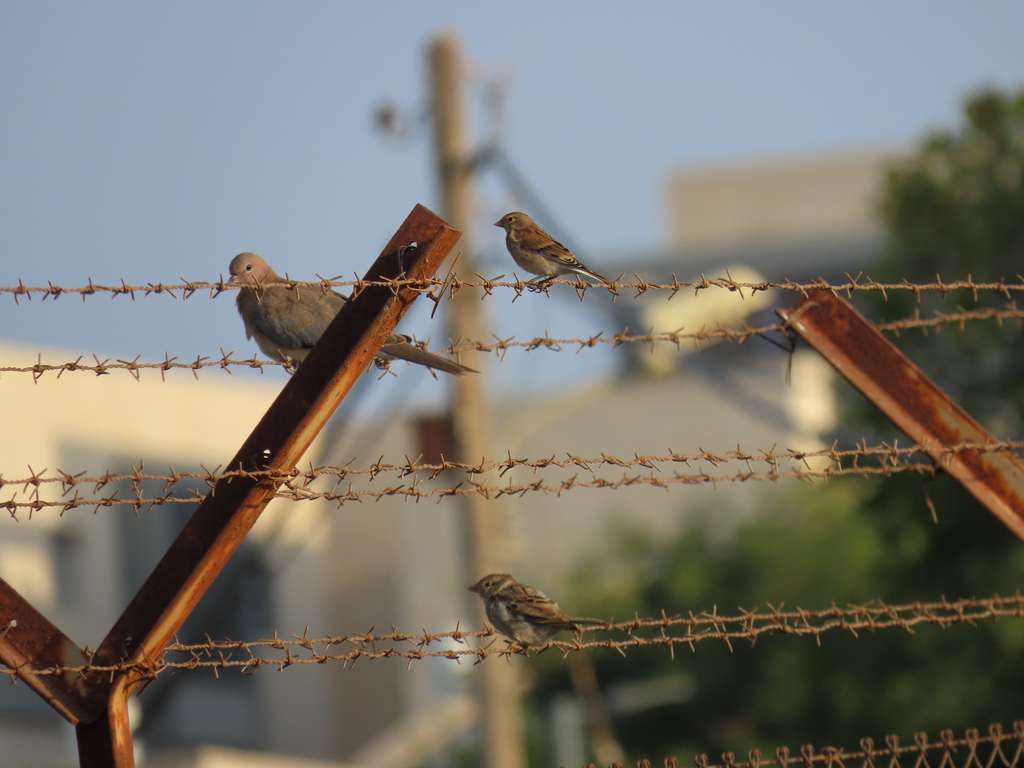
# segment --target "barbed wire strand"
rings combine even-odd
[[[948,458],[963,453],[1004,453],[1024,450],[1024,442],[1008,440],[985,443],[968,441],[947,445],[930,442],[900,446],[898,442],[869,446],[865,441],[853,448],[840,449],[837,444],[816,450],[744,450],[741,446],[724,453],[705,451],[694,453],[635,454],[632,458],[622,458],[604,453],[594,457],[581,457],[567,453],[564,458],[515,458],[510,453],[504,459],[483,459],[477,463],[449,461],[425,462],[408,457],[400,464],[379,460],[366,467],[322,465],[305,470],[247,470],[188,472],[179,472],[170,467],[167,474],[147,473],[144,462],[126,472],[107,471],[100,475],[86,476],[85,471],[73,474],[59,469],[47,476],[48,469],[36,471],[29,466],[28,476],[7,480],[0,473],[0,488],[21,486],[23,491],[38,495],[38,490],[47,485],[59,485],[65,494],[78,485],[93,485],[95,492],[112,483],[129,481],[137,491],[143,481],[158,481],[165,484],[165,489],[186,480],[199,480],[210,488],[221,480],[236,477],[276,481],[315,480],[323,476],[333,476],[343,480],[350,475],[369,475],[371,479],[391,472],[401,477],[427,472],[432,480],[447,470],[460,470],[472,474],[484,474],[496,471],[503,475],[515,468],[538,470],[550,467],[563,468],[577,467],[590,471],[595,467],[642,467],[659,471],[661,464],[679,463],[687,465],[703,462],[716,466],[738,462],[752,470],[751,463],[765,463],[774,467],[787,460],[802,462],[815,459],[827,459],[831,464],[841,466],[844,461],[876,460],[895,467],[900,461],[921,453],[937,451]]]
[[[607,285],[590,283],[577,279],[554,279],[545,285],[565,284],[575,288],[581,295],[592,289],[607,290],[616,293],[620,289],[633,289],[638,296],[650,291],[668,291],[673,295],[684,290],[692,290],[696,293],[714,288],[750,293],[779,290],[806,295],[812,290],[825,289],[849,295],[864,291],[913,293],[919,298],[921,294],[935,292],[944,295],[961,290],[970,292],[976,298],[981,293],[1002,294],[1008,301],[1014,294],[1024,291],[1024,276],[1017,276],[1017,282],[997,281],[975,281],[970,277],[946,282],[938,275],[933,283],[915,283],[907,280],[888,283],[874,281],[869,277],[846,273],[847,282],[831,283],[823,280],[810,283],[761,281],[747,282],[720,277],[693,281],[680,280],[673,274],[671,282],[661,283],[647,281],[635,273],[636,282],[617,281]],[[185,300],[206,291],[211,299],[226,291],[241,288],[224,280],[222,275],[218,281],[190,281],[184,278],[178,284],[151,283],[132,285],[122,277],[119,284],[96,284],[90,277],[87,285],[64,287],[49,281],[46,286],[28,286],[20,279],[17,286],[0,286],[0,295],[10,294],[18,304],[23,297],[30,300],[35,296],[55,299],[65,295],[90,296],[108,294],[112,297],[127,296],[134,300],[140,296],[167,295]],[[489,296],[496,288],[510,288],[519,297],[528,292],[549,290],[527,280],[504,281],[504,274],[492,279],[477,275],[477,280],[465,280],[452,276],[445,279],[343,280],[318,276],[319,281],[284,280],[266,285],[281,285],[292,289],[306,285],[318,286],[327,291],[336,288],[351,288],[354,294],[373,286],[381,286],[396,290],[406,288],[428,294],[436,301],[446,294],[450,296],[463,288],[482,288]]]
[[[527,340],[518,340],[514,337],[487,342],[476,340],[465,340],[434,351],[441,354],[455,355],[469,350],[491,353],[502,359],[510,349],[520,348],[529,353],[539,349],[558,352],[567,347],[576,347],[576,352],[604,345],[619,346],[633,343],[670,344],[680,349],[683,342],[690,341],[697,347],[703,342],[726,340],[735,343],[743,343],[755,336],[787,332],[783,323],[733,329],[722,328],[656,333],[632,333],[625,331],[607,336],[601,333],[585,338],[558,338],[547,335]],[[132,360],[101,358],[93,354],[94,362],[83,362],[84,354],[73,361],[52,364],[43,362],[40,352],[34,365],[0,366],[0,373],[28,373],[37,381],[46,373],[57,373],[57,378],[69,371],[88,372],[100,376],[116,371],[126,371],[139,381],[142,370],[158,370],[163,381],[167,372],[173,370],[189,370],[197,379],[199,371],[205,368],[218,368],[231,372],[232,366],[262,370],[267,366],[288,368],[287,364],[255,358],[235,359],[221,347],[222,357],[198,356],[192,361],[182,361],[180,357],[167,354],[162,362],[140,362],[141,354]],[[921,318],[918,312],[907,318],[877,324],[879,330],[897,335],[906,330],[939,331],[949,325],[958,325],[962,331],[968,322],[994,320],[1001,325],[1007,320],[1016,321],[1019,327],[1024,319],[1024,310],[1012,306],[1006,309],[987,308],[935,314],[932,318]]]
[[[627,638],[584,640],[579,633],[573,641],[553,641],[528,649],[506,642],[497,642],[491,630],[409,634],[392,629],[376,636],[372,631],[341,636],[308,637],[308,630],[287,640],[277,636],[253,641],[218,640],[187,644],[174,641],[160,657],[106,664],[52,666],[36,669],[25,666],[0,671],[15,679],[28,672],[38,675],[71,673],[113,675],[130,671],[152,679],[164,671],[210,669],[216,672],[235,668],[248,675],[267,665],[282,670],[292,665],[340,662],[345,669],[359,661],[398,658],[411,662],[431,658],[482,661],[487,657],[533,654],[554,648],[564,654],[589,649],[613,649],[625,657],[627,649],[651,646],[665,646],[674,657],[676,645],[696,650],[697,643],[709,640],[724,642],[732,651],[733,643],[743,641],[753,646],[762,635],[789,635],[814,638],[820,645],[822,634],[839,632],[860,638],[861,634],[893,629],[914,633],[919,625],[934,625],[944,628],[964,624],[974,626],[983,621],[1024,617],[1024,598],[1019,593],[1011,597],[971,598],[894,605],[877,600],[862,604],[813,610],[797,608],[789,610],[769,604],[750,610],[739,608],[734,616],[719,615],[716,609],[682,616],[662,612],[661,617],[639,618],[585,629],[589,632],[625,632]],[[257,656],[257,652],[280,651],[284,656]],[[180,660],[166,657],[178,654],[188,657]],[[469,640],[478,640],[477,647],[469,647]],[[341,653],[328,652],[337,647]]]
[[[138,511],[172,503],[199,503],[204,496],[195,486],[172,492],[176,485],[196,481],[210,489],[219,481],[239,477],[281,483],[276,496],[297,501],[323,500],[339,503],[398,496],[408,500],[435,499],[476,493],[491,497],[539,492],[559,494],[578,488],[612,489],[640,485],[663,487],[676,484],[709,484],[796,479],[808,481],[846,476],[890,476],[897,473],[935,474],[946,460],[963,453],[1017,452],[1024,449],[1024,442],[1006,441],[989,443],[964,442],[952,445],[916,444],[901,447],[898,443],[840,449],[836,446],[813,451],[737,450],[721,454],[713,453],[638,455],[626,459],[602,453],[599,457],[515,458],[484,460],[477,464],[450,461],[424,462],[407,458],[403,465],[379,460],[368,467],[320,466],[286,472],[234,470],[228,471],[179,472],[170,467],[167,475],[147,472],[143,463],[127,472],[108,472],[92,476],[60,470],[32,470],[24,477],[5,479],[0,473],[0,489],[8,488],[13,495],[0,504],[14,518],[20,510],[34,511],[58,507],[61,513],[80,507],[100,508],[129,505]],[[541,481],[491,485],[475,482],[471,477],[496,472],[501,478],[514,469],[531,469],[535,475],[542,469],[580,469],[592,473],[602,467],[645,468],[651,474],[610,478],[580,479],[578,474],[555,485]],[[349,488],[337,490],[350,476],[374,481],[386,475],[396,475],[398,480],[412,477],[412,484],[391,485],[381,490]],[[663,464],[708,464],[715,468],[739,462],[744,467],[731,474],[712,474],[704,469],[691,473],[663,474]],[[470,477],[450,487],[423,489],[420,485],[449,471],[463,472]],[[310,485],[322,477],[334,481],[331,491],[314,491]],[[146,497],[143,483],[164,483],[164,493]],[[912,456],[939,451],[939,466],[933,461],[912,461]],[[130,483],[130,489],[118,488],[104,497],[94,497],[108,485]],[[61,492],[61,499],[43,498],[42,491],[50,485]],[[93,496],[82,494],[78,486],[91,486]],[[792,462],[803,469],[780,468],[786,462]]]
[[[1012,733],[1006,733],[1000,723],[988,725],[988,736],[983,738],[977,728],[966,728],[962,738],[957,739],[951,729],[940,730],[938,741],[930,742],[926,732],[916,732],[913,737],[913,745],[902,745],[898,736],[892,733],[884,738],[885,748],[876,748],[873,737],[865,737],[859,740],[860,751],[847,752],[841,748],[828,746],[817,750],[809,743],[800,748],[798,757],[786,746],[775,749],[775,758],[765,758],[760,749],[749,750],[747,762],[737,762],[735,753],[727,752],[722,754],[722,763],[713,765],[703,753],[695,757],[696,768],[760,768],[764,766],[779,766],[786,768],[796,761],[809,768],[816,764],[824,764],[828,768],[850,768],[858,760],[861,768],[905,768],[900,761],[903,757],[913,757],[912,768],[927,768],[930,764],[927,756],[931,752],[942,752],[937,765],[943,768],[986,768],[1019,768],[1024,752],[1024,721],[1018,720],[1013,722]],[[1017,741],[1009,758],[1002,746],[1005,741]],[[678,768],[678,759],[671,757],[664,760],[665,768]],[[640,760],[637,768],[650,768],[650,761]],[[953,758],[962,753],[962,761]]]
[[[738,473],[734,475],[680,474],[665,477],[653,476],[624,476],[613,479],[599,478],[592,481],[571,479],[555,484],[540,482],[520,484],[510,483],[506,486],[479,484],[467,481],[446,488],[423,490],[417,484],[396,486],[381,490],[312,491],[302,487],[292,488],[285,486],[278,490],[276,497],[296,501],[325,501],[336,503],[339,508],[350,502],[377,501],[390,495],[408,501],[434,500],[478,494],[490,499],[536,492],[557,496],[579,489],[618,490],[625,487],[647,486],[665,489],[674,485],[714,485],[729,482],[775,482],[794,479],[809,481],[846,476],[875,476],[890,477],[897,474],[914,472],[931,477],[938,472],[933,464],[909,463],[895,467],[868,467],[762,473]],[[93,508],[94,513],[105,507],[132,506],[137,513],[168,504],[199,504],[204,497],[196,493],[192,496],[163,495],[150,497],[122,498],[116,492],[100,499],[82,498],[77,493],[73,499],[54,501],[45,500],[19,501],[12,499],[0,503],[0,509],[7,510],[11,517],[17,519],[18,510],[29,510],[30,520],[32,512],[48,508],[59,508],[61,514],[78,507]]]

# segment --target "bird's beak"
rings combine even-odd
[[[502,220],[500,220],[496,222],[495,221],[494,226],[499,227],[503,227],[503,223]]]
[[[477,584],[475,584],[467,588],[467,590],[478,594],[481,592],[481,587]]]

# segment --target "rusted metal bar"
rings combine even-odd
[[[922,444],[934,461],[958,481],[1020,538],[1024,540],[1024,465],[1006,451],[989,452],[976,450],[948,451],[945,447],[965,442],[988,444],[998,442],[947,395],[846,301],[828,289],[813,290],[789,310],[779,310],[777,314],[915,442]]]
[[[80,667],[89,663],[89,658],[83,651],[5,581],[0,578],[0,661],[19,673],[20,678],[73,725],[96,718],[99,709],[86,700],[88,681],[78,673],[39,674],[35,671],[51,667]]]
[[[95,664],[110,665],[124,661],[143,662],[158,658],[276,492],[279,481],[238,477],[218,481],[102,642],[94,657]],[[345,305],[232,460],[227,469],[291,471],[420,292],[407,286],[366,288]],[[433,275],[461,234],[423,206],[416,206],[364,278],[368,280],[425,279]],[[88,752],[89,768],[131,768],[134,764],[131,755],[131,735],[122,702],[146,676],[134,671],[116,675],[112,685],[93,677],[89,695],[90,704],[101,709],[97,722],[79,728],[80,756]]]
[[[110,688],[105,710],[93,722],[78,724],[76,731],[80,768],[108,768],[115,766],[122,768],[129,768],[134,765],[134,754],[133,741],[127,706],[129,693],[127,675],[119,675]]]

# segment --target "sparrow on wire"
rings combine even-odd
[[[521,212],[510,212],[493,224],[502,228],[506,231],[506,247],[517,265],[528,272],[541,277],[541,283],[546,283],[558,276],[572,274],[585,275],[611,285],[611,281],[586,267],[574,256],[572,252],[535,223],[531,217]]]
[[[538,590],[520,583],[509,574],[489,574],[467,589],[479,595],[484,603],[487,619],[496,629],[512,641],[526,647],[547,644],[559,631],[568,630],[576,632],[586,625],[606,625],[604,621],[582,618],[572,618],[552,600]]]
[[[284,281],[258,254],[245,252],[234,257],[229,266],[230,282],[241,286],[235,302],[244,324],[247,338],[254,339],[261,350],[272,359],[298,368],[348,298],[314,285],[266,285]],[[430,353],[411,343],[411,336],[392,334],[377,353],[378,360],[397,358],[455,375],[477,371],[449,359]]]

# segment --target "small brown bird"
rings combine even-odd
[[[524,646],[546,645],[558,632],[565,630],[578,631],[585,625],[603,625],[607,622],[594,619],[572,618],[552,600],[538,590],[520,583],[509,574],[489,574],[467,589],[478,594],[484,602],[486,616],[494,627],[509,639]]]
[[[568,249],[535,223],[531,217],[521,212],[510,212],[493,224],[506,230],[505,240],[508,251],[518,266],[530,273],[541,277],[541,282],[547,282],[559,276],[575,273],[588,276],[610,285],[611,281],[586,267]]]
[[[244,324],[247,338],[254,339],[261,350],[272,359],[299,367],[348,298],[334,291],[326,291],[314,285],[302,285],[293,287],[266,284],[285,281],[258,254],[246,252],[236,256],[230,263],[230,282],[242,286],[237,295],[236,304]],[[392,333],[378,352],[378,359],[397,358],[456,375],[477,371],[448,359],[428,352],[411,343],[411,337]]]

